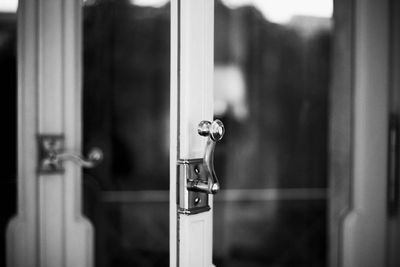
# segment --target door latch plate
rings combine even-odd
[[[57,155],[63,152],[64,148],[64,135],[38,135],[38,150],[39,154],[38,161],[39,159],[38,168],[38,172],[42,174],[58,174],[64,172],[64,168],[61,160],[58,160]]]
[[[207,177],[205,167],[204,169],[203,159],[191,159],[189,160],[179,160],[177,168],[179,188],[177,197],[178,211],[181,215],[182,214],[190,215],[208,211],[210,210],[209,201],[209,197],[208,193],[203,192],[199,192],[188,190],[188,182],[195,180],[199,180],[207,182]]]

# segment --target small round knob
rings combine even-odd
[[[103,159],[103,154],[102,150],[96,147],[92,149],[91,149],[88,155],[88,159],[89,161],[94,163],[95,164],[100,163]]]
[[[221,140],[225,132],[225,129],[223,123],[219,120],[215,120],[211,123],[210,128],[210,136],[214,141],[218,141]]]
[[[223,136],[225,132],[225,129],[223,123],[219,120],[214,120],[212,123],[208,121],[201,121],[199,124],[198,129],[198,133],[202,136],[210,136],[211,139],[216,142],[222,139]]]
[[[204,136],[208,136],[210,132],[210,128],[211,122],[207,121],[201,121],[198,126],[198,131],[199,135]]]

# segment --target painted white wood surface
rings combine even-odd
[[[66,150],[80,152],[81,146],[81,1],[57,0],[20,0],[18,13],[19,19],[18,23],[19,109],[18,187],[18,214],[9,224],[7,236],[7,257],[9,266],[93,266],[93,230],[91,224],[81,215],[81,176],[80,167],[69,162],[65,163],[65,173],[54,175],[38,175],[36,171],[36,146],[37,134],[64,134]]]
[[[195,215],[176,215],[176,196],[175,192],[177,159],[185,159],[202,158],[204,153],[206,139],[198,135],[197,126],[201,120],[213,120],[213,64],[214,0],[200,0],[196,1],[180,0],[173,0],[171,7],[171,52],[171,149],[171,189],[171,211],[171,216],[176,222],[171,224],[171,228],[178,227],[171,230],[171,259],[170,266],[177,266],[177,261],[180,267],[212,267],[212,210]],[[209,202],[212,208],[212,196]],[[177,103],[177,108],[173,107]],[[175,246],[178,250],[174,251]]]
[[[177,229],[178,225],[177,218],[178,220],[177,211],[177,175],[178,141],[178,82],[179,78],[178,59],[179,48],[178,39],[179,34],[178,21],[178,0],[171,0],[170,13],[170,18],[171,22],[170,27],[170,71],[170,175],[169,198],[169,246],[170,266],[177,266],[178,257],[177,253],[178,249],[178,233]]]
[[[179,119],[180,130],[179,149],[179,155],[180,159],[199,158],[203,157],[206,139],[197,133],[197,128],[200,121],[205,120],[212,120],[213,116],[213,61],[214,7],[214,0],[204,0],[190,1],[180,0],[180,7],[180,95],[179,104],[180,108]]]
[[[37,222],[37,197],[38,199],[36,168],[37,158],[36,143],[35,143],[37,128],[37,98],[38,94],[37,77],[38,70],[37,65],[38,56],[37,51],[37,20],[36,10],[37,4],[37,0],[20,1],[18,9],[18,99],[18,167],[17,188],[18,192],[17,207],[17,215],[9,222],[6,235],[7,259],[7,266],[14,266],[18,267],[27,266],[38,266],[38,248],[37,243],[38,239]]]
[[[354,103],[354,120],[353,189],[353,205],[352,210],[345,219],[344,225],[342,253],[343,257],[343,267],[368,267],[385,266],[386,254],[386,225],[387,221],[386,208],[387,156],[389,72],[389,26],[388,22],[389,16],[388,1],[357,0],[355,8],[355,56],[354,63],[355,73],[354,84],[355,88]]]

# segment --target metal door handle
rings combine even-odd
[[[214,152],[216,144],[219,140],[221,140],[225,132],[224,124],[219,120],[214,120],[213,122],[205,121],[201,121],[198,127],[198,133],[202,136],[208,137],[206,145],[205,152],[203,160],[203,168],[205,172],[204,176],[208,179],[189,179],[187,185],[188,190],[208,193],[209,194],[216,194],[220,189],[220,185],[214,169]],[[201,170],[195,169],[196,174]]]
[[[70,160],[85,168],[93,168],[101,162],[103,158],[103,152],[98,148],[93,148],[88,154],[86,158],[77,153],[69,152],[65,152],[64,145],[64,135],[40,135],[38,140],[39,150],[39,162],[38,171],[43,174],[48,174],[59,173],[64,171],[63,162],[69,160]]]
[[[63,153],[56,155],[57,160],[66,161],[66,160],[70,160],[85,168],[92,168],[99,164],[102,161],[103,157],[103,152],[98,148],[92,148],[88,154],[86,158],[78,154],[74,153]]]

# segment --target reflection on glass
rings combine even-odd
[[[223,189],[215,198],[214,261],[218,266],[288,266],[324,266],[326,261],[326,242],[327,130],[328,120],[327,107],[329,91],[331,22],[329,10],[318,17],[303,13],[283,22],[268,16],[261,5],[271,1],[247,0],[252,5],[238,6],[239,0],[216,0],[215,13],[215,115],[223,121],[228,131],[215,153],[216,167]],[[84,10],[84,139],[86,149],[99,145],[106,154],[105,160],[98,168],[85,172],[84,201],[85,213],[95,225],[96,247],[96,266],[168,266],[168,145],[169,75],[169,7],[164,0],[152,1],[152,6],[145,6],[143,1],[113,0],[86,0]]]
[[[0,237],[1,241],[0,246],[0,266],[5,266],[6,258],[5,259],[6,246],[5,229],[9,220],[16,212],[16,188],[17,166],[17,63],[16,51],[17,43],[17,15],[16,13],[17,1],[6,1],[0,4],[0,62],[1,84],[2,96],[0,106],[1,121],[3,126],[2,131],[2,152],[4,156],[2,158],[2,176],[0,180],[1,196],[1,205],[0,226],[1,232]]]
[[[263,10],[264,6],[273,3],[278,8],[281,1],[266,1],[246,0],[247,5],[238,5],[239,0],[217,0],[215,7],[215,116],[224,121],[227,133],[216,151],[216,168],[221,181],[222,192],[215,197],[214,260],[217,266],[244,266],[248,267],[265,266],[325,266],[326,259],[327,203],[327,149],[328,103],[330,71],[330,43],[332,30],[330,17],[318,17],[301,12],[283,23]],[[304,0],[304,4],[311,1]]]
[[[134,5],[136,1],[118,0],[87,0],[84,7],[84,98],[83,102],[84,114],[84,145],[86,149],[97,146],[103,150],[105,155],[104,161],[96,168],[84,173],[84,205],[85,213],[93,223],[95,230],[95,266],[168,266],[169,256],[169,192],[169,160],[169,67],[170,63],[169,4],[156,7]]]

